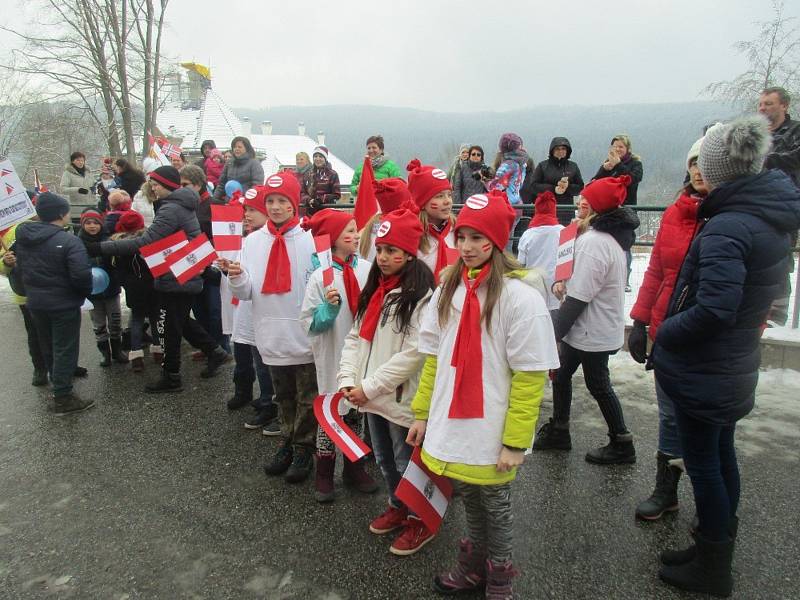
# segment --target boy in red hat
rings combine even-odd
[[[559,366],[551,319],[542,294],[542,282],[539,273],[525,271],[517,261],[504,252],[516,215],[503,191],[470,196],[454,225],[459,258],[453,267],[446,270],[420,323],[419,351],[426,357],[419,388],[412,404],[415,419],[406,441],[422,448],[421,458],[432,472],[449,477],[461,493],[466,511],[467,537],[460,541],[458,566],[434,578],[434,590],[446,595],[486,587],[486,598],[512,598],[512,530],[511,485],[533,437],[548,370]]]
[[[337,375],[344,341],[353,324],[360,294],[369,274],[371,263],[356,255],[359,239],[356,223],[351,214],[331,209],[322,209],[304,221],[303,227],[310,230],[314,236],[328,235],[330,239],[333,264],[333,283],[326,287],[323,282],[325,269],[317,268],[311,276],[306,291],[300,318],[302,325],[310,338],[315,361],[319,394],[337,393]],[[336,458],[335,446],[323,429],[318,426],[315,495],[318,502],[331,502],[335,499],[333,478]],[[374,493],[377,489],[375,482],[365,471],[361,462],[354,463],[344,458],[343,481],[365,493]],[[344,417],[344,422],[360,436],[363,430],[363,418],[353,408]]]
[[[236,298],[252,301],[252,316],[257,346],[264,362],[269,368],[277,402],[280,406],[283,442],[272,460],[264,469],[267,475],[284,475],[287,483],[299,483],[307,478],[312,469],[315,445],[316,421],[313,411],[313,401],[317,394],[316,375],[310,343],[299,317],[308,278],[313,271],[312,258],[315,248],[312,236],[299,226],[300,186],[295,176],[288,172],[268,176],[263,186],[256,186],[245,193],[244,210],[260,212],[267,217],[265,225],[246,237],[243,245],[241,262],[233,262],[227,266],[230,289]]]
[[[546,300],[548,308],[551,312],[558,310],[560,303],[550,289],[554,281],[555,269],[561,231],[564,227],[559,223],[556,212],[556,196],[550,191],[544,191],[535,198],[535,211],[528,228],[520,238],[518,245],[518,261],[527,268],[536,268],[541,270],[544,278],[545,286],[548,291]]]
[[[410,404],[416,389],[423,359],[417,350],[417,336],[420,314],[430,297],[433,284],[432,272],[415,256],[423,233],[417,214],[401,209],[382,216],[376,235],[376,258],[359,299],[354,325],[345,340],[338,377],[338,389],[346,394],[346,399],[367,414],[373,451],[390,494],[388,508],[370,523],[370,532],[380,535],[402,528],[402,532],[391,545],[390,551],[398,556],[414,554],[433,538],[434,534],[396,497],[394,492],[411,457],[412,448],[404,441],[413,419]]]

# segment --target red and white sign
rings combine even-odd
[[[465,205],[470,208],[475,210],[479,210],[483,209],[488,205],[489,201],[487,196],[483,194],[478,194],[471,196],[466,200]]]
[[[452,496],[452,485],[446,477],[434,474],[425,466],[422,460],[420,447],[416,447],[400,482],[395,491],[397,498],[407,505],[410,510],[417,514],[429,530],[435,533],[439,529]]]
[[[432,177],[437,178],[435,179],[443,180],[447,178],[447,174],[442,170],[437,168],[433,169],[431,173]]]
[[[0,231],[4,231],[19,223],[29,219],[35,215],[35,209],[29,197],[10,160],[3,160],[0,164],[0,180],[2,184],[0,188]]]
[[[574,246],[577,235],[577,223],[572,223],[560,231],[559,244],[557,252],[556,266],[554,281],[565,281],[571,278],[573,272],[574,262]]]
[[[211,243],[205,235],[201,233],[187,244],[171,255],[168,260],[170,270],[182,286],[195,276],[197,276],[218,257]]]
[[[221,252],[231,251],[236,252],[240,251],[242,247],[242,239],[243,229],[242,222],[244,210],[242,205],[237,203],[233,205],[211,205],[213,243],[216,251]]]
[[[334,443],[351,462],[355,462],[370,453],[371,449],[345,424],[339,409],[344,396],[342,392],[334,394],[320,395],[314,399],[314,412],[320,426]]]
[[[314,237],[315,248],[317,257],[320,263],[320,267],[323,271],[323,286],[327,287],[333,284],[334,279],[333,264],[330,237],[329,233],[323,235]]]
[[[188,239],[184,231],[181,230],[169,236],[145,246],[142,246],[139,250],[154,278],[159,277],[169,272],[170,262],[167,261],[171,255],[188,243]]]

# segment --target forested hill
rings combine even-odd
[[[262,120],[271,120],[275,134],[296,133],[298,121],[304,122],[309,136],[313,138],[320,129],[325,132],[328,147],[353,167],[363,159],[365,139],[370,135],[380,133],[385,137],[387,154],[402,167],[415,156],[446,168],[461,142],[478,143],[484,147],[488,161],[492,160],[500,134],[511,130],[522,136],[526,147],[537,162],[546,158],[550,140],[555,136],[568,136],[573,146],[572,159],[578,163],[586,181],[593,176],[606,154],[611,137],[620,132],[628,133],[632,139],[634,150],[644,161],[645,177],[640,187],[639,202],[645,204],[665,204],[683,182],[686,154],[691,145],[701,134],[704,126],[716,120],[729,118],[737,112],[729,106],[713,102],[593,106],[548,106],[505,112],[445,113],[402,108],[347,105],[306,107],[286,106],[263,109],[234,108],[239,117],[249,117],[257,130]]]

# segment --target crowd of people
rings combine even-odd
[[[317,395],[342,393],[343,422],[369,443],[388,493],[386,510],[368,524],[377,536],[399,531],[388,549],[399,556],[417,553],[437,535],[395,493],[416,448],[430,472],[449,478],[465,506],[467,527],[453,567],[435,576],[432,587],[443,595],[484,588],[487,599],[512,598],[513,588],[511,487],[527,451],[569,451],[572,380],[578,367],[607,424],[608,443],[586,453],[586,461],[604,466],[636,462],[634,440],[609,374],[609,357],[624,346],[624,298],[638,218],[632,209],[643,169],[627,135],[615,135],[607,157],[591,181],[585,184],[566,137],[553,137],[547,159],[533,167],[519,135],[502,134],[493,167],[486,164],[481,146],[465,144],[449,172],[413,159],[404,173],[385,155],[383,137],[371,136],[365,146],[375,174],[373,189],[380,210],[360,229],[350,211],[324,207],[340,199],[340,185],[323,146],[298,157],[296,169],[266,176],[247,137],[234,137],[228,157],[209,139],[194,165],[179,151],[167,166],[145,162],[146,175],[123,159],[104,163],[100,181],[93,181],[82,152],[73,152],[58,195],[47,191],[35,197],[37,218],[10,229],[4,236],[2,264],[21,310],[34,369],[33,386],[52,385],[56,416],[90,409],[94,402],[73,392],[73,377],[88,374],[78,363],[81,309],[87,299],[101,366],[130,362],[133,372],[145,371],[145,349],[160,368],[160,377],[144,386],[147,393],[181,392],[181,343],[186,339],[206,365],[200,377],[214,377],[226,361],[235,361],[229,409],[254,408],[244,426],[281,439],[264,473],[297,484],[314,472],[314,497],[320,504],[335,501],[336,446],[314,416],[313,401]],[[789,96],[779,87],[763,91],[759,113],[711,126],[686,154],[687,179],[664,216],[635,305],[628,346],[633,359],[654,370],[659,430],[655,489],[635,510],[640,519],[655,520],[678,507],[677,487],[683,471],[691,478],[697,512],[688,549],[663,551],[659,577],[677,588],[726,596],[730,594],[740,486],[734,439],[736,422],[752,410],[759,365],[759,338],[774,302],[787,296],[792,247],[800,221],[800,126],[788,116]],[[139,249],[182,231],[190,240],[204,232],[212,239],[211,204],[243,204],[243,244],[236,258],[222,258],[191,280],[180,283],[171,272],[152,274]],[[556,255],[562,229],[575,221],[574,270],[568,279],[556,279]],[[380,489],[363,464],[344,457],[343,482],[366,494]],[[509,252],[529,176],[535,214],[519,241],[517,257]],[[313,239],[327,234],[331,242],[333,279],[329,285]],[[535,435],[543,395],[551,384],[554,413]],[[127,345],[123,340],[121,289],[130,312]],[[81,206],[78,235],[71,233],[70,205]],[[577,213],[555,210],[577,197]],[[356,197],[361,173],[357,170],[351,191]],[[97,269],[107,275],[98,287]]]

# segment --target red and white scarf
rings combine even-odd
[[[268,232],[275,237],[270,252],[261,292],[262,294],[281,293],[288,293],[291,289],[291,267],[284,235],[299,224],[298,216],[294,216],[278,228],[271,220],[267,221]]]

